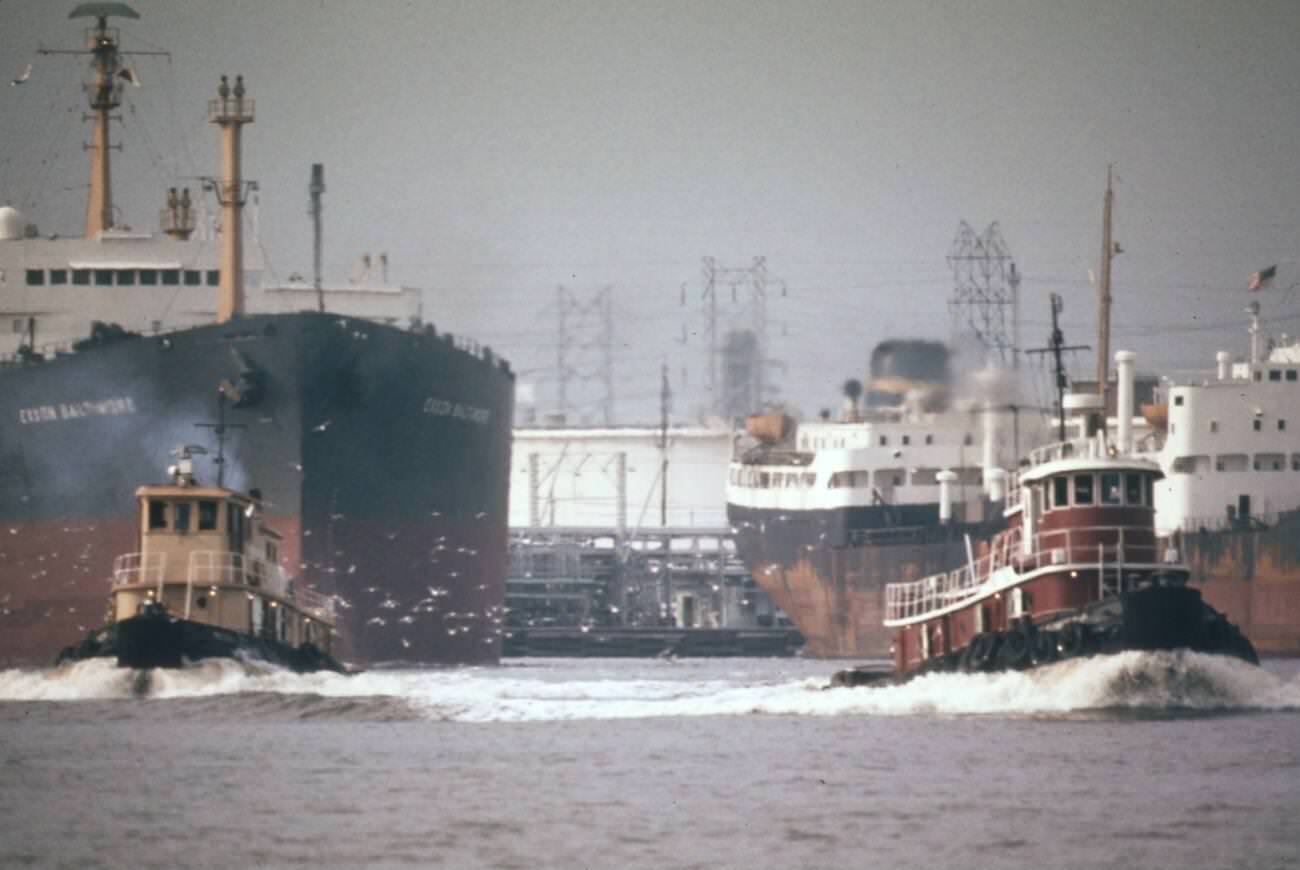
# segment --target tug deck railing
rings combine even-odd
[[[1125,567],[1148,569],[1177,562],[1177,551],[1154,539],[1150,530],[1119,526],[1097,526],[1045,532],[1035,534],[1031,551],[1025,554],[1019,530],[1012,530],[996,537],[989,552],[966,565],[912,582],[888,584],[885,588],[885,621],[912,619],[940,611],[991,592],[993,587],[1047,567],[1094,569],[1112,570],[1122,577]]]

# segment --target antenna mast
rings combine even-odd
[[[248,428],[243,424],[229,424],[225,422],[226,397],[224,392],[218,391],[218,423],[201,422],[194,425],[200,428],[212,429],[217,440],[217,455],[213,462],[217,468],[217,487],[224,487],[224,467],[225,463],[224,448],[227,429],[243,429]]]
[[[1062,356],[1064,352],[1090,349],[1085,345],[1065,345],[1062,331],[1059,325],[1059,316],[1063,310],[1063,301],[1060,294],[1050,293],[1052,329],[1048,348],[1026,349],[1025,354],[1034,354],[1051,353],[1053,357],[1055,379],[1057,394],[1058,422],[1058,436],[1060,441],[1066,441],[1064,398],[1067,382]]]
[[[1113,194],[1112,185],[1113,165],[1108,165],[1106,190],[1104,200],[1102,254],[1099,293],[1097,376],[1099,394],[1102,400],[1103,415],[1107,406],[1110,332],[1111,292],[1111,261],[1115,255],[1122,252],[1121,247],[1112,241],[1112,226]]]

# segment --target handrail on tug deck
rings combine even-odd
[[[197,551],[190,554],[184,583],[187,597],[184,617],[188,619],[194,587],[220,586],[253,588],[293,602],[300,610],[319,621],[333,623],[335,616],[334,598],[288,580],[281,567],[260,558],[224,551]],[[167,584],[166,553],[144,553],[136,552],[115,556],[112,579],[112,587],[143,586],[156,587],[159,601]],[[178,580],[173,585],[182,585]]]
[[[991,592],[1003,583],[1013,585],[1022,575],[1048,567],[1075,566],[1092,569],[1115,565],[1122,574],[1124,567],[1141,568],[1162,567],[1178,563],[1177,550],[1158,541],[1138,543],[1125,542],[1125,531],[1133,532],[1132,526],[1095,526],[1036,533],[1032,553],[1022,553],[1020,531],[1014,529],[998,537],[990,552],[970,564],[911,582],[887,584],[885,588],[885,623],[926,616]],[[1114,541],[1108,543],[1095,541],[1099,533],[1114,533]],[[1150,531],[1140,530],[1149,539]],[[994,579],[1000,571],[1005,576]]]

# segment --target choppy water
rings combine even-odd
[[[499,668],[299,676],[229,661],[142,677],[95,661],[43,671],[0,671],[0,866],[273,867],[839,868],[852,867],[1292,867],[1300,851],[1300,662],[1271,662],[1264,668],[1198,655],[1130,654],[1024,674],[930,676],[901,687],[821,691],[834,665],[801,660],[526,660]]]

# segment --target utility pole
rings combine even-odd
[[[671,392],[668,376],[668,365],[664,363],[661,367],[661,412],[659,445],[661,454],[660,486],[660,521],[661,527],[667,527],[667,487],[669,463],[668,458],[668,429]]]
[[[309,186],[310,204],[310,213],[313,223],[313,285],[317,296],[318,311],[325,312],[325,307],[322,280],[322,195],[325,190],[323,163],[314,163],[311,168],[311,178]]]
[[[1086,350],[1090,348],[1085,345],[1065,345],[1062,331],[1059,326],[1059,316],[1063,309],[1063,299],[1057,293],[1051,293],[1052,330],[1048,347],[1025,350],[1026,354],[1035,354],[1051,353],[1053,357],[1056,388],[1057,392],[1058,424],[1058,436],[1060,441],[1066,441],[1064,398],[1067,381],[1062,357],[1064,352]]]

